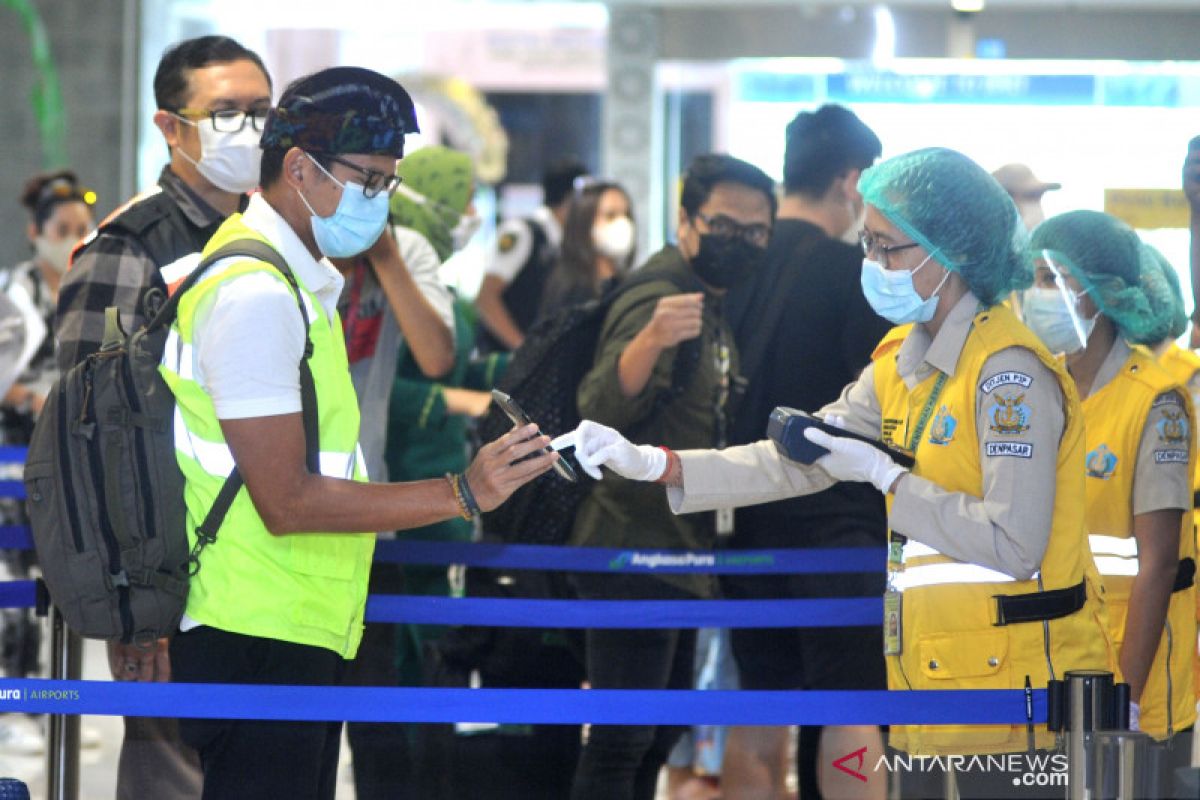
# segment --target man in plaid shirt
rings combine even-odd
[[[182,41],[164,52],[153,82],[158,109],[153,117],[168,146],[170,158],[154,190],[134,198],[116,211],[77,247],[60,289],[56,322],[59,365],[64,372],[98,350],[103,338],[105,308],[117,306],[126,331],[137,330],[155,310],[148,297],[165,299],[167,287],[180,282],[199,262],[201,249],[227,216],[245,207],[246,192],[258,186],[260,153],[258,140],[271,102],[271,81],[259,56],[231,39],[216,35]],[[159,800],[191,800],[201,796],[202,778],[196,753],[181,742],[176,719],[126,718],[117,782],[117,799],[152,798]],[[116,680],[170,681],[170,666],[165,639],[155,647],[109,643],[110,670]]]

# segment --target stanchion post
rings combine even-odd
[[[1073,800],[1095,800],[1099,786],[1099,765],[1092,760],[1096,749],[1096,731],[1113,729],[1116,722],[1112,673],[1098,670],[1068,671],[1065,676],[1065,699],[1067,707],[1064,715],[1068,765],[1068,799]]]
[[[49,735],[47,759],[47,783],[49,800],[78,800],[79,790],[80,717],[76,715],[52,714],[49,718]],[[51,628],[51,678],[57,680],[77,680],[81,678],[82,652],[81,641],[77,635],[70,631],[58,609],[52,605],[50,610]]]

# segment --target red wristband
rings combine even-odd
[[[672,472],[674,465],[680,461],[679,456],[672,450],[665,446],[659,446],[659,449],[665,452],[667,459],[666,466],[662,474],[654,482],[662,484],[667,482],[668,478]]]

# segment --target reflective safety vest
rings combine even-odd
[[[301,533],[275,536],[269,532],[244,486],[238,493],[213,543],[202,551],[199,570],[191,579],[186,614],[197,622],[231,632],[331,649],[347,659],[354,657],[361,639],[368,578],[376,536],[372,533]],[[194,327],[197,309],[225,282],[253,273],[265,273],[291,289],[283,276],[269,263],[232,257],[219,262],[181,298],[159,370],[178,401],[174,421],[176,453],[184,478],[190,544],[196,545],[195,530],[207,513],[234,464],[211,399],[195,378]],[[349,375],[341,323],[335,314],[331,320],[317,298],[300,283],[301,297],[309,314],[312,355],[309,362],[316,388],[321,475],[363,481],[367,480],[358,446],[359,418],[356,396]],[[235,240],[249,238],[267,241],[233,214],[205,247],[205,255]]]
[[[1138,572],[1138,546],[1133,534],[1133,494],[1136,464],[1144,430],[1156,397],[1172,390],[1184,397],[1188,416],[1180,430],[1186,435],[1192,407],[1185,390],[1142,348],[1136,346],[1116,377],[1082,402],[1086,431],[1086,515],[1090,545],[1105,587],[1111,635],[1119,651],[1124,639],[1126,617],[1132,584]],[[1172,593],[1166,623],[1139,703],[1141,730],[1160,740],[1196,721],[1194,674],[1196,640],[1195,541],[1190,514],[1185,513],[1179,546],[1179,579]],[[1120,679],[1119,660],[1114,670]]]
[[[903,567],[891,576],[892,587],[901,590],[900,654],[886,656],[890,689],[1022,689],[1027,675],[1035,689],[1073,669],[1108,669],[1112,660],[1100,583],[1086,543],[1083,514],[1084,485],[1079,467],[1083,459],[1083,422],[1075,387],[1064,369],[1007,307],[999,305],[977,313],[953,375],[945,377],[937,411],[913,449],[916,462],[912,472],[948,491],[983,498],[983,479],[975,402],[987,358],[1014,345],[1033,351],[1058,381],[1064,397],[1065,426],[1058,452],[1054,506],[1048,544],[1037,576],[1024,582],[992,569],[957,560],[919,542],[921,530],[893,531],[905,537]],[[875,385],[882,416],[882,438],[893,446],[907,447],[929,405],[939,375],[934,374],[910,391],[898,373],[897,352],[908,331],[900,328],[886,336],[873,355]],[[984,725],[980,726],[892,726],[889,744],[905,752],[921,755],[1008,753],[1026,750],[1028,739],[1026,726]],[[1037,747],[1052,747],[1055,737],[1042,727],[1035,734]]]
[[[1188,387],[1196,373],[1200,371],[1200,355],[1173,342],[1159,358],[1159,362],[1181,386]],[[1194,533],[1197,550],[1200,553],[1200,505],[1195,499],[1200,493],[1200,426],[1193,425],[1196,434],[1194,456],[1197,465],[1193,471],[1193,504],[1194,508],[1192,516]],[[1193,670],[1195,691],[1200,698],[1200,646],[1197,646]],[[1196,619],[1200,623],[1200,592],[1196,592]],[[1200,407],[1196,397],[1192,397],[1194,408]]]

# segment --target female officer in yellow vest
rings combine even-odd
[[[1194,409],[1200,406],[1200,355],[1179,345],[1177,341],[1187,330],[1187,318],[1181,324],[1177,323],[1169,333],[1168,337],[1152,348],[1160,363],[1180,385],[1186,388]],[[1184,302],[1177,274],[1174,268],[1157,249],[1150,247],[1158,266],[1171,287],[1174,298],[1180,309],[1184,309]],[[1200,492],[1200,454],[1194,450],[1193,457],[1192,486],[1193,496],[1192,529],[1198,550],[1200,548],[1200,509],[1196,508],[1195,498]],[[1200,698],[1200,648],[1195,648],[1195,658],[1193,666],[1193,684],[1196,694]],[[1200,441],[1200,429],[1193,425],[1193,449]],[[1200,592],[1196,592],[1196,619],[1200,623]]]
[[[1108,601],[1110,630],[1117,647],[1117,672],[1132,688],[1134,723],[1160,741],[1193,724],[1196,715],[1192,673],[1195,642],[1195,545],[1187,513],[1192,507],[1192,409],[1186,391],[1141,345],[1157,343],[1184,322],[1183,310],[1150,252],[1127,225],[1099,211],[1073,211],[1044,221],[1033,233],[1033,250],[1037,258],[1037,284],[1021,300],[1025,321],[1050,349],[1066,354],[1067,367],[1082,400],[1086,430],[1087,533]],[[1072,314],[1082,323],[1077,328],[1069,319]]]
[[[1021,298],[1025,321],[1052,351],[1066,353],[1066,364],[1082,400],[1086,431],[1086,519],[1090,545],[1105,586],[1111,634],[1118,651],[1117,672],[1132,687],[1131,723],[1160,741],[1193,724],[1196,716],[1192,672],[1196,633],[1193,583],[1195,545],[1186,513],[1191,507],[1192,409],[1184,390],[1142,345],[1157,343],[1184,320],[1182,305],[1175,303],[1164,275],[1132,229],[1112,216],[1094,211],[1075,211],[1049,219],[1035,230],[1032,243],[1037,261],[1036,285]]]
[[[958,152],[937,148],[901,155],[865,171],[858,185],[865,201],[863,289],[875,310],[901,326],[885,337],[860,379],[846,388],[839,400],[819,412],[857,433],[874,436],[916,455],[911,473],[869,445],[809,429],[810,440],[832,451],[808,466],[788,460],[769,441],[718,451],[671,452],[635,445],[588,421],[573,433],[577,457],[592,470],[601,463],[626,477],[666,482],[671,506],[678,513],[767,502],[821,490],[839,479],[872,483],[888,496],[893,543],[885,611],[899,630],[884,639],[890,686],[894,689],[1016,688],[1029,679],[1036,688],[1072,669],[1109,667],[1100,582],[1087,547],[1083,516],[1083,426],[1074,386],[1062,366],[999,300],[1033,279],[1026,236],[1008,194],[980,167]],[[1010,753],[1054,743],[1044,729],[1029,737],[1025,726],[900,726],[891,728],[891,746],[913,754]]]

